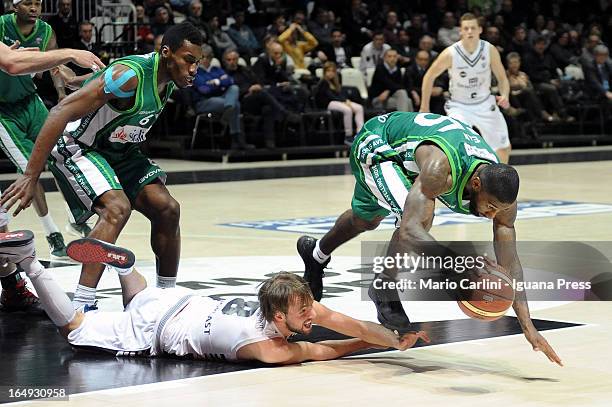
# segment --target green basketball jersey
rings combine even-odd
[[[37,20],[33,30],[27,37],[24,37],[17,26],[15,13],[0,16],[0,37],[3,43],[10,46],[17,40],[20,42],[20,47],[35,47],[45,52],[52,33],[51,27],[45,22],[39,19]],[[26,75],[12,76],[0,70],[0,103],[11,103],[19,101],[35,93],[36,88],[31,75]]]
[[[146,140],[146,134],[150,129],[163,109],[175,86],[172,81],[167,86],[164,99],[160,99],[157,89],[158,84],[157,78],[159,63],[159,54],[155,52],[144,55],[134,55],[118,59],[104,69],[95,73],[89,80],[90,81],[102,75],[109,69],[118,64],[125,65],[133,70],[138,78],[138,85],[135,91],[135,104],[127,110],[118,110],[108,103],[74,123],[69,124],[67,129],[73,137],[80,143],[104,154],[107,158],[120,160],[124,153],[133,148],[137,148],[137,144]]]
[[[495,153],[482,138],[470,127],[463,123],[448,117],[429,113],[395,112],[371,118],[364,127],[367,131],[361,133],[354,143],[358,160],[363,164],[371,165],[386,161],[394,161],[404,169],[408,178],[414,182],[419,172],[414,155],[416,148],[423,143],[431,143],[441,148],[449,160],[453,183],[452,188],[446,193],[438,197],[448,208],[457,213],[469,214],[468,203],[462,200],[465,185],[478,165],[484,163],[497,163],[498,159]]]

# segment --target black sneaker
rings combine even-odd
[[[309,236],[301,236],[297,242],[297,250],[305,265],[305,272],[303,278],[308,282],[314,298],[317,302],[321,300],[323,293],[323,284],[324,270],[331,259],[331,257],[323,264],[319,263],[313,256],[313,251],[316,245],[317,239]]]
[[[382,279],[380,276],[376,276],[369,288],[368,295],[375,305],[377,310],[377,316],[378,320],[382,325],[391,330],[396,331],[401,334],[412,331],[410,321],[404,310],[396,290],[387,288],[374,288],[375,281],[379,281],[379,287],[383,287],[382,282],[391,280]]]
[[[70,258],[83,264],[100,263],[119,268],[128,268],[134,265],[135,261],[135,256],[130,250],[99,240],[91,238],[83,238],[70,242],[67,248],[67,253]]]

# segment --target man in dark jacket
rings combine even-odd
[[[415,57],[415,62],[408,67],[404,75],[404,84],[409,93],[415,107],[420,108],[422,82],[425,74],[431,62],[430,54],[424,50],[419,50]],[[444,114],[444,101],[444,75],[440,75],[435,81],[430,102],[431,113]]]
[[[584,68],[585,79],[587,90],[590,96],[596,100],[603,100],[607,101],[608,105],[612,105],[612,64],[609,60],[609,51],[606,46],[600,44],[595,47],[593,51],[594,55],[594,63],[585,65]]]
[[[383,62],[378,64],[374,73],[369,91],[373,106],[379,109],[403,111],[413,111],[412,103],[405,88],[404,88],[401,71],[397,64],[398,58],[398,52],[394,49],[388,49],[383,54]]]
[[[561,83],[557,71],[557,64],[552,56],[546,49],[546,37],[540,36],[535,39],[533,47],[524,57],[525,72],[529,77],[535,88],[541,96],[542,100],[554,113],[570,122],[576,120],[572,116],[568,116],[560,94]]]
[[[240,55],[236,50],[227,50],[223,55],[223,61],[227,74],[232,78],[234,83],[239,89],[239,95],[242,111],[254,115],[261,116],[263,123],[264,139],[266,148],[275,148],[275,124],[283,120],[294,121],[300,121],[300,116],[289,112],[263,87],[262,83],[255,73],[247,67],[239,65],[238,62]]]
[[[339,29],[333,29],[331,35],[331,44],[322,44],[319,48],[317,55],[323,64],[328,61],[334,62],[339,69],[347,67],[352,67],[351,58],[352,53],[350,48],[344,44],[344,33]]]
[[[225,73],[222,68],[210,66],[213,56],[213,50],[208,44],[202,47],[203,53],[203,57],[197,71],[192,88],[193,92],[193,101],[195,105],[195,109],[198,114],[203,113],[222,113],[223,120],[228,122],[230,134],[232,138],[232,149],[250,149],[254,147],[246,143],[244,135],[241,131],[240,126],[240,113],[239,88],[234,83],[232,77]]]

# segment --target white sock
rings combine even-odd
[[[313,256],[315,260],[321,264],[325,263],[330,257],[330,255],[328,255],[322,252],[319,245],[320,241],[321,240],[317,240],[315,248],[313,250]]]
[[[157,275],[157,279],[156,286],[158,288],[174,288],[176,283],[176,277],[169,277]]]
[[[84,305],[94,305],[95,302],[96,288],[93,288],[78,284],[74,294],[74,297],[72,303],[73,308],[76,309]]]
[[[28,265],[21,263],[21,267],[25,270],[26,274],[30,279],[35,289],[41,303],[45,311],[54,324],[58,327],[65,326],[73,320],[76,314],[70,299],[53,278],[50,272],[46,270],[38,260],[34,260]]]
[[[59,230],[57,226],[53,220],[49,212],[47,215],[40,217],[39,218],[45,230],[46,234],[46,236],[48,236],[53,233],[59,232]]]
[[[106,267],[107,271],[115,271],[120,276],[125,276],[131,273],[134,269],[134,267],[132,266],[128,268],[123,268],[115,267],[107,265]]]

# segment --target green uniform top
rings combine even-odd
[[[34,47],[39,49],[45,51],[52,34],[51,26],[38,18],[35,24],[33,31],[26,37],[23,36],[18,27],[16,21],[16,15],[13,13],[4,15],[0,17],[0,37],[3,43],[10,46],[17,40],[20,42],[20,47]],[[36,88],[31,75],[26,75],[12,76],[0,70],[0,103],[13,103],[21,100],[35,93]]]
[[[135,91],[135,104],[127,110],[118,110],[108,103],[76,122],[70,123],[67,129],[73,138],[81,144],[101,153],[111,161],[120,161],[125,154],[134,148],[138,148],[137,144],[146,140],[146,135],[161,112],[174,88],[174,83],[170,82],[166,88],[165,96],[163,100],[159,98],[157,77],[159,65],[159,54],[155,52],[149,54],[128,56],[117,60],[110,64],[103,70],[96,72],[88,81],[92,80],[104,74],[108,70],[119,64],[128,66],[133,70],[138,78],[138,85]]]
[[[455,213],[469,214],[469,204],[462,199],[465,185],[478,165],[484,163],[497,163],[498,159],[495,153],[482,138],[470,127],[463,123],[448,117],[429,113],[394,112],[389,114],[378,116],[368,121],[353,144],[354,153],[361,164],[370,166],[386,161],[393,161],[401,167],[410,181],[414,182],[420,171],[415,161],[414,151],[423,143],[433,144],[441,148],[449,160],[453,184],[450,190],[437,198]]]

